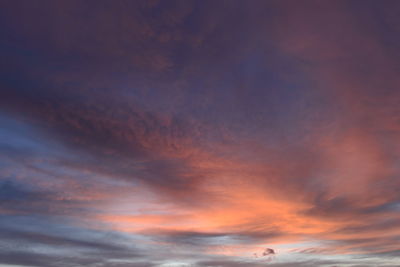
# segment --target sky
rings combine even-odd
[[[0,266],[12,267],[394,267],[400,264],[400,0],[376,0],[248,0],[114,0],[0,0]]]

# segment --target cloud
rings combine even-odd
[[[52,266],[56,265],[65,266],[76,266],[92,264],[96,264],[102,266],[106,266],[114,260],[124,260],[133,263],[139,259],[144,257],[145,251],[133,244],[130,238],[115,232],[108,232],[93,230],[70,226],[65,224],[65,220],[58,221],[51,217],[41,216],[36,215],[35,219],[29,216],[13,215],[1,215],[2,221],[0,224],[0,234],[1,238],[0,247],[0,262],[4,264],[13,264],[27,266]]]
[[[400,188],[398,162],[399,154],[398,61],[399,4],[392,0],[382,3],[351,1],[290,3],[286,1],[157,1],[135,2],[48,1],[38,4],[26,1],[22,4],[9,1],[1,4],[0,53],[4,60],[0,67],[0,213],[7,222],[1,235],[7,242],[34,244],[34,250],[0,251],[3,263],[38,266],[81,266],[85,265],[124,266],[154,266],[176,262],[201,266],[262,266],[250,256],[256,250],[268,257],[278,252],[283,262],[270,262],[270,266],[326,266],[340,264],[372,265],[376,257],[388,262],[397,259],[395,244],[399,237],[398,192]],[[128,241],[85,238],[90,231],[118,232],[135,240],[134,246],[125,246]],[[79,234],[66,234],[57,224],[66,225]],[[42,228],[43,220],[56,229],[49,233]],[[323,259],[337,256],[342,258],[336,262]],[[11,220],[17,221],[14,229],[8,226]],[[79,249],[91,251],[84,256]]]
[[[330,261],[317,260],[315,261],[302,261],[282,263],[254,263],[242,261],[243,262],[237,261],[232,261],[226,260],[228,261],[219,260],[221,261],[206,261],[197,263],[199,267],[200,266],[217,267],[217,266],[226,267],[239,267],[246,266],[259,267],[263,266],[280,267],[292,267],[297,266],[302,267],[311,266],[315,267],[324,266],[331,266],[335,264],[345,264],[349,263],[345,261],[340,262]]]
[[[263,251],[262,256],[274,255],[276,254],[274,250],[270,248],[267,248]]]

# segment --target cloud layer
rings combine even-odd
[[[399,44],[400,20],[397,15],[400,7],[398,1],[310,1],[42,1],[38,3],[20,0],[0,2],[0,52],[3,59],[0,68],[0,264],[15,266],[141,266],[145,267],[182,266],[236,267],[241,266],[396,266],[400,260],[400,185],[398,159],[400,155],[399,92]]]

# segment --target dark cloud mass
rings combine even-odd
[[[274,255],[275,253],[275,251],[274,250],[270,248],[266,248],[262,254],[263,256]]]
[[[279,0],[263,1],[188,0],[146,1],[60,0],[56,1],[0,0],[0,198],[0,266],[68,267],[72,266],[143,267],[210,267],[269,266],[274,267],[399,266],[400,232],[399,162],[400,154],[400,80],[398,76],[400,69],[400,2],[395,0],[373,1],[366,0],[302,1]]]

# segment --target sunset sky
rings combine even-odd
[[[0,267],[382,267],[400,267],[400,0],[122,0],[0,0]]]

